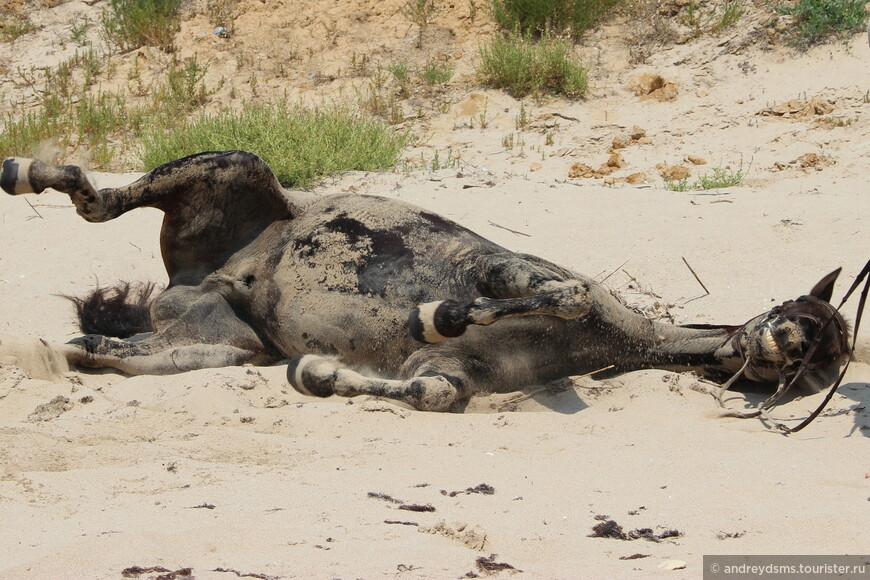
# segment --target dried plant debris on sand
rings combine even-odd
[[[627,541],[640,539],[644,539],[655,542],[659,542],[665,539],[673,538],[683,536],[680,531],[673,529],[666,529],[660,533],[656,533],[650,528],[640,528],[632,530],[626,533],[620,525],[614,520],[607,519],[601,522],[592,527],[593,533],[587,537],[596,537],[617,539]]]

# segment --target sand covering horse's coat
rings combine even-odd
[[[96,190],[77,166],[54,167],[38,161],[16,158],[4,160],[0,186],[10,194],[38,193],[49,187],[69,194],[81,217],[94,222],[107,221],[137,207],[150,206],[165,211],[160,245],[170,284],[150,305],[149,336],[127,340],[113,338],[129,310],[121,299],[110,309],[105,291],[79,302],[79,311],[100,330],[61,347],[70,362],[91,367],[113,367],[132,374],[167,374],[201,368],[290,360],[287,376],[297,390],[319,396],[367,393],[402,400],[420,409],[441,410],[479,391],[505,391],[609,367],[612,373],[649,367],[696,371],[719,379],[741,371],[749,379],[775,383],[804,356],[811,342],[822,333],[805,378],[819,383],[849,355],[844,322],[829,304],[836,273],[826,277],[807,295],[755,318],[740,327],[701,325],[677,326],[650,321],[628,308],[596,281],[530,255],[513,253],[444,218],[399,201],[364,195],[320,196],[282,188],[267,165],[255,155],[242,152],[213,152],[196,155],[160,166],[129,186]],[[835,322],[824,327],[825,314]]]

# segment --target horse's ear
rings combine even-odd
[[[813,296],[829,303],[833,295],[834,284],[842,268],[838,268],[818,281],[809,293]]]

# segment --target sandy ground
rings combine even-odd
[[[195,578],[452,578],[494,575],[536,578],[700,578],[703,554],[866,554],[870,515],[870,374],[867,326],[862,329],[855,362],[826,412],[804,431],[788,437],[772,433],[763,422],[719,417],[707,384],[690,375],[645,370],[604,381],[580,379],[572,390],[540,393],[509,411],[503,395],[475,398],[463,413],[431,414],[368,398],[316,400],[299,395],[285,383],[283,368],[226,368],[165,377],[132,377],[65,369],[39,341],[64,342],[77,334],[69,305],[56,294],[83,294],[97,282],[165,279],[157,244],[161,213],[143,209],[105,224],[87,224],[76,216],[65,195],[48,192],[39,197],[0,197],[0,508],[0,578],[116,578],[138,565],[140,579],[189,568]],[[421,121],[432,136],[409,156],[457,155],[447,169],[374,174],[352,173],[328,179],[316,189],[325,194],[347,190],[396,197],[441,213],[512,249],[532,253],[601,279],[627,299],[680,322],[740,323],[786,299],[805,293],[822,275],[842,265],[837,300],[870,256],[866,171],[870,147],[866,92],[870,86],[870,53],[859,35],[852,44],[822,46],[798,56],[785,49],[724,51],[721,37],[663,50],[636,67],[600,56],[601,74],[585,102],[525,101],[531,124],[520,132],[515,123],[522,103],[502,94],[473,88],[455,99],[447,112]],[[691,166],[692,176],[744,161],[746,183],[727,189],[678,193],[664,189],[656,164],[684,165],[687,154],[707,158],[708,166]],[[638,125],[648,138],[620,150],[626,163],[613,177],[644,171],[646,181],[633,185],[567,176],[574,162],[597,168],[608,159],[613,138],[628,135]],[[675,101],[641,100],[628,89],[628,78],[640,72],[656,72],[680,86]],[[659,542],[589,537],[602,515],[625,528],[680,532]],[[833,103],[834,111],[785,117],[758,112],[812,97]],[[792,426],[818,405],[823,395],[792,397],[772,414]],[[747,392],[727,399],[733,408],[761,400],[765,393]],[[134,176],[96,175],[102,185],[129,182]],[[710,292],[707,296],[681,259],[689,262]],[[508,133],[524,140],[524,147],[504,145]],[[844,310],[853,320],[855,299]]]

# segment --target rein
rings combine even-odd
[[[837,312],[843,306],[858,286],[864,281],[864,286],[859,299],[853,332],[852,343],[847,361],[839,376],[818,408],[796,427],[790,428],[778,423],[777,427],[786,434],[794,433],[801,430],[812,422],[827,406],[841,383],[850,364],[854,357],[854,352],[858,331],[870,288],[870,260],[868,260],[848,291],[844,296],[836,310]],[[797,379],[803,372],[807,364],[807,360],[819,345],[822,332],[833,320],[836,313],[832,312],[811,346],[796,374]],[[794,378],[790,384],[794,383]]]
[[[870,288],[870,261],[868,261],[836,308],[826,302],[830,312],[814,338],[802,359],[790,361],[780,370],[780,377],[777,389],[773,394],[757,406],[755,410],[747,412],[727,411],[724,416],[743,418],[753,418],[762,415],[778,401],[803,375],[808,369],[813,355],[821,343],[824,332],[831,323],[835,321],[840,310],[858,287],[864,282],[857,309],[851,344],[846,362],[838,377],[817,409],[793,429],[777,422],[774,426],[785,434],[798,432],[808,425],[826,408],[842,381],[854,356],[854,350],[860,324]],[[716,396],[719,405],[725,407],[722,398],[724,394],[745,372],[751,361],[751,355],[746,357],[744,365],[721,387]],[[762,323],[768,322],[773,316],[773,311]],[[789,379],[788,370],[794,370],[794,374]]]

